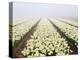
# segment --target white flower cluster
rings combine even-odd
[[[31,18],[31,20],[28,20],[18,25],[14,26],[13,27],[13,38],[12,36],[13,40],[11,41],[13,41],[13,47],[15,43],[14,44],[15,41],[19,41],[30,29],[37,21],[39,18],[33,18],[35,17]]]
[[[57,21],[53,22],[61,29],[61,31],[65,32],[63,33],[67,35],[65,36],[69,36],[68,37],[73,39],[76,43],[75,44],[77,47],[78,43],[78,28],[77,28],[66,23],[55,20]],[[58,24],[56,24],[56,23],[57,23]]]
[[[45,18],[43,18],[38,25],[36,29],[36,30],[32,36],[31,34],[31,39],[27,40],[26,45],[26,46],[21,52],[25,57],[29,57],[42,56],[55,55],[66,55],[70,53],[70,48],[67,43],[67,41],[64,41],[66,40],[59,35],[59,34],[49,21]]]

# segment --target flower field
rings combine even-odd
[[[14,51],[15,55],[17,51],[20,51],[15,57],[32,57],[47,56],[60,56],[65,55],[78,54],[78,28],[73,25],[71,25],[67,23],[60,21],[59,20],[54,18],[49,18],[44,17],[40,18],[32,18],[32,19],[16,25],[12,27],[13,29],[12,34],[13,32],[12,39],[12,44],[15,49],[15,53]],[[22,55],[23,56],[19,56],[19,53]]]

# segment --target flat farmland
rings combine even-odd
[[[56,56],[71,55],[78,54],[78,27],[77,22],[72,21],[74,20],[60,18],[50,17],[33,17],[26,20],[25,18],[23,21],[23,19],[16,22],[14,22],[13,26],[10,26],[10,40],[12,41],[13,53],[13,57],[17,58],[21,57],[19,58],[24,57],[33,57],[48,56]],[[12,32],[11,30],[12,27]]]

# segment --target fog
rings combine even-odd
[[[20,2],[13,2],[13,15],[14,19],[16,17],[22,17],[35,16],[48,16],[61,17],[74,18],[76,19],[78,16],[78,7],[75,5],[71,5],[57,4],[47,4],[43,3],[45,4],[41,3],[34,3]]]

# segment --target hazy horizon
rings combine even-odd
[[[78,9],[77,5],[70,5],[66,4],[68,5],[64,4],[52,4],[38,3],[34,3],[20,2],[13,2],[13,18],[18,17],[26,17],[30,16],[28,17],[33,16],[50,16],[59,17],[63,17],[76,18],[74,19],[78,18]]]

